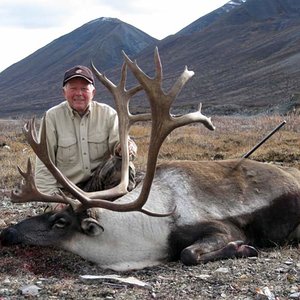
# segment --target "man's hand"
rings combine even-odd
[[[129,139],[128,142],[129,156],[132,161],[136,156],[137,154],[137,146],[133,140]],[[115,148],[115,155],[119,156],[120,157],[122,156],[121,147],[120,143],[118,143]]]

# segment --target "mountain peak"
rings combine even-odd
[[[231,0],[221,7],[198,19],[193,22],[189,25],[184,28],[176,34],[182,35],[191,34],[197,32],[199,32],[203,30],[217,21],[225,14],[227,14],[234,10],[246,2],[248,0]]]
[[[105,22],[119,24],[117,23],[122,23],[122,21],[117,18],[105,17],[101,17],[96,19],[95,19],[85,24],[86,25],[90,25],[94,23]]]

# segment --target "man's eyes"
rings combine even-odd
[[[81,90],[82,92],[86,92],[90,89],[86,88],[82,88],[80,89],[74,88],[70,88],[70,90],[74,92],[75,91]]]

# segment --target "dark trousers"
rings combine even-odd
[[[118,157],[112,157],[105,161],[98,166],[93,174],[90,179],[85,182],[77,184],[78,187],[87,192],[90,192],[104,190],[111,188],[119,184],[121,179],[121,166],[122,160]],[[131,161],[130,163],[129,170],[129,180],[128,191],[130,191],[142,180],[144,176],[144,172],[139,172],[137,177],[134,165]],[[46,212],[63,209],[66,205],[59,203],[54,203],[47,205],[44,211]],[[88,216],[93,217],[93,210],[89,208],[86,212]],[[63,192],[69,195],[64,190]],[[114,199],[110,199],[113,201]]]
[[[83,183],[79,183],[78,186],[82,189],[87,192],[99,191],[109,189],[119,184],[121,179],[121,170],[122,158],[114,156],[105,161],[98,166],[89,180]],[[130,161],[129,172],[129,180],[128,191],[130,191],[137,185],[136,178],[136,171],[133,163]]]

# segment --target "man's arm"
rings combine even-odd
[[[48,170],[38,157],[36,157],[35,177],[35,181],[38,189],[42,192],[48,194],[54,194],[52,193],[58,192],[58,185],[56,180]],[[57,139],[54,126],[47,116],[46,114],[43,118],[46,118],[47,138],[47,142],[48,152],[49,156],[54,163],[55,163],[55,155],[57,147]],[[41,133],[42,124],[39,131]]]
[[[137,146],[135,142],[130,138],[128,140],[128,144],[129,154],[130,160],[134,160],[136,158],[137,154]],[[120,143],[117,143],[114,150],[114,154],[121,157],[122,153],[121,152],[121,148],[122,150]]]
[[[110,122],[110,129],[111,127],[110,133],[109,144],[110,150],[112,154],[117,156],[121,156],[121,145],[119,141],[118,121],[118,119],[116,113],[111,117]],[[129,137],[128,142],[130,160],[134,160],[137,154],[137,146],[135,142]]]

